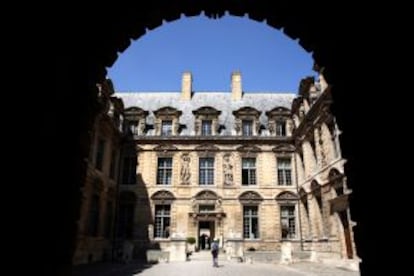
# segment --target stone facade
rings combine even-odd
[[[222,248],[239,255],[249,250],[280,251],[283,244],[288,243],[292,251],[309,251],[314,261],[326,258],[352,259],[356,257],[348,205],[349,192],[343,168],[345,161],[341,156],[338,137],[340,132],[329,110],[331,102],[330,86],[324,81],[322,71],[318,82],[311,78],[304,78],[300,84],[299,94],[275,93],[243,93],[240,72],[232,73],[232,92],[193,93],[191,86],[192,76],[187,71],[183,76],[181,93],[117,93],[125,105],[125,141],[123,145],[122,154],[117,237],[121,239],[133,241],[136,253],[151,248],[172,252],[177,250],[177,240],[183,240],[188,237],[195,237],[198,249],[208,249],[208,239],[218,238]]]
[[[122,133],[122,124],[123,104],[121,99],[113,96],[114,92],[112,84],[109,80],[104,83],[97,86],[99,92],[98,99],[100,112],[95,121],[92,135],[92,147],[87,161],[87,172],[85,180],[80,191],[82,195],[81,208],[81,214],[78,223],[78,227],[75,251],[73,259],[74,265],[99,261],[111,258],[113,246],[112,242],[113,240],[117,195],[117,183],[118,179],[120,150]]]

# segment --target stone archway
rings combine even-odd
[[[335,103],[333,112],[344,133],[341,140],[345,158],[351,155],[356,159],[356,154],[351,148],[352,135],[356,135],[352,128],[351,119],[347,119],[341,106],[349,106],[354,100],[352,96],[346,93],[347,77],[344,73],[354,65],[346,58],[345,49],[340,49],[337,45],[347,45],[349,35],[357,26],[350,23],[346,31],[342,28],[343,22],[348,22],[348,15],[352,10],[352,6],[336,8],[331,4],[301,3],[300,8],[294,3],[272,4],[249,1],[232,1],[168,1],[168,5],[161,1],[154,1],[136,9],[128,6],[111,5],[98,7],[92,12],[88,12],[81,6],[68,7],[68,17],[62,14],[56,24],[76,21],[76,25],[66,28],[62,27],[58,38],[62,40],[57,52],[59,76],[56,80],[59,85],[59,92],[53,102],[57,104],[64,102],[58,111],[53,109],[49,112],[60,119],[60,123],[56,128],[51,138],[61,137],[60,142],[66,145],[60,152],[48,152],[50,160],[57,160],[44,178],[53,188],[57,174],[64,167],[68,175],[62,182],[61,188],[66,197],[52,201],[55,207],[65,213],[56,222],[65,231],[59,234],[48,233],[48,237],[55,240],[54,244],[60,244],[59,250],[66,254],[53,254],[54,257],[60,256],[61,271],[70,271],[71,254],[73,241],[79,209],[80,196],[78,192],[78,183],[82,183],[85,173],[85,165],[82,161],[88,153],[89,137],[88,131],[91,127],[96,111],[94,102],[97,91],[94,84],[104,79],[106,66],[110,66],[117,59],[117,54],[128,47],[131,39],[136,39],[145,34],[147,28],[151,30],[162,24],[163,20],[170,21],[180,18],[182,13],[188,16],[198,15],[202,11],[211,18],[216,18],[228,10],[231,15],[242,16],[247,13],[252,20],[265,21],[277,29],[283,28],[283,32],[294,39],[299,37],[299,43],[308,51],[312,51],[315,61],[325,68],[325,75],[328,81],[334,85],[332,93]],[[354,200],[358,199],[358,191],[362,191],[363,187],[352,187],[354,192]],[[355,176],[348,176],[348,183],[352,186]],[[353,158],[346,164],[352,167]],[[329,30],[324,28],[327,23],[331,26]],[[44,145],[49,147],[50,139]],[[362,108],[357,112],[363,115]],[[362,238],[356,243],[363,242]],[[359,256],[363,259],[368,256]]]

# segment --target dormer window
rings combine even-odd
[[[179,119],[182,113],[182,112],[172,107],[164,107],[154,111],[155,119],[155,135],[166,136],[171,136],[178,135],[180,126]]]
[[[161,136],[171,136],[172,134],[172,121],[170,120],[164,120],[162,121],[161,132]]]
[[[292,127],[293,123],[291,117],[291,111],[288,109],[284,107],[277,107],[265,113],[268,118],[268,126],[269,134],[272,135],[280,137],[288,136],[292,135]]]
[[[201,135],[204,136],[208,136],[212,135],[212,120],[202,120],[201,131]]]
[[[146,111],[138,107],[131,107],[127,109],[126,109],[124,113],[125,113],[126,133],[132,135],[145,135],[146,127],[146,116],[148,115],[148,111]]]
[[[244,107],[232,112],[235,117],[235,123],[234,127],[236,135],[248,136],[252,136],[259,135],[260,123],[259,117],[260,117],[261,112],[251,107]]]
[[[286,136],[286,121],[282,120],[280,120],[280,119],[276,121],[276,136]]]
[[[198,136],[208,136],[220,134],[218,133],[219,127],[219,123],[218,118],[221,113],[221,111],[219,111],[212,107],[207,106],[201,107],[199,109],[192,111],[195,116],[194,133]]]
[[[252,136],[253,134],[253,121],[251,120],[242,120],[242,135],[245,136]]]

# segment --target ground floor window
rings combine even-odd
[[[170,212],[171,206],[169,205],[156,205],[155,208],[155,238],[168,238],[170,233]]]
[[[296,236],[296,227],[295,210],[295,206],[293,205],[289,205],[285,206],[281,206],[281,226],[282,238],[284,239],[291,238],[295,238]]]
[[[259,234],[258,213],[258,206],[244,206],[243,209],[243,235],[245,239],[257,239],[259,238]]]

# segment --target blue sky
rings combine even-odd
[[[312,69],[313,61],[310,53],[306,52],[297,42],[291,39],[278,30],[267,25],[242,17],[225,16],[220,19],[210,19],[202,15],[194,17],[185,17],[169,23],[165,23],[160,27],[148,32],[130,45],[118,58],[112,67],[108,68],[108,77],[112,79],[116,92],[151,91],[181,91],[181,76],[185,70],[193,73],[193,91],[214,91],[219,92],[230,91],[230,81],[231,71],[241,71],[243,90],[247,92],[297,92],[299,83],[303,77],[317,75]]]

